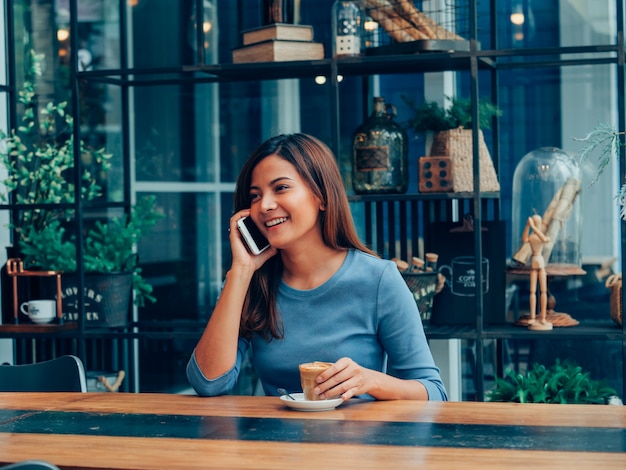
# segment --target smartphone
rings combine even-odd
[[[244,241],[250,252],[255,255],[258,255],[267,249],[270,245],[268,241],[250,217],[245,217],[238,220],[237,225],[238,229],[241,234]]]

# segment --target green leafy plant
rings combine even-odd
[[[536,363],[524,374],[517,373],[511,370],[507,370],[504,378],[496,378],[494,389],[487,393],[487,400],[492,401],[526,403],[581,404],[606,404],[616,397],[617,393],[613,388],[606,386],[604,382],[590,379],[590,374],[572,361],[561,361],[557,359],[554,365],[548,368]]]
[[[452,129],[461,128],[469,129],[472,125],[471,104],[471,100],[463,98],[448,98],[451,103],[450,107],[445,109],[435,102],[426,101],[418,105],[410,97],[403,97],[404,101],[412,108],[414,115],[407,123],[407,127],[417,132],[424,132],[429,131],[438,132]],[[491,129],[491,119],[502,114],[501,110],[491,103],[487,101],[480,101],[478,106],[479,116],[479,124],[482,129]]]
[[[595,159],[597,163],[597,171],[590,185],[592,185],[597,181],[608,165],[612,158],[618,158],[621,149],[624,145],[621,138],[626,132],[619,132],[615,129],[606,123],[598,123],[595,128],[584,137],[573,139],[585,144],[579,156],[580,163]],[[623,220],[626,220],[626,184],[623,184],[615,198],[620,208],[620,215]]]
[[[75,193],[74,178],[74,141],[72,132],[73,118],[66,112],[67,102],[56,103],[50,102],[40,108],[37,98],[36,87],[36,77],[41,75],[42,64],[44,57],[31,51],[29,56],[30,66],[22,89],[18,93],[18,101],[23,108],[20,125],[7,135],[0,130],[0,138],[3,144],[0,154],[0,163],[8,170],[8,175],[2,182],[16,204],[70,204],[74,202]],[[83,170],[81,177],[80,197],[87,201],[94,200],[102,194],[102,187],[98,178],[110,169],[110,160],[112,156],[103,149],[88,148],[81,140],[79,144],[83,163]],[[12,224],[18,231],[27,226],[33,226],[41,230],[61,213],[40,209],[20,211],[19,218]],[[6,202],[9,194],[2,194],[2,201]]]
[[[129,214],[105,222],[97,221],[86,232],[84,239],[83,261],[84,271],[88,273],[107,273],[132,272],[136,303],[141,306],[145,305],[145,301],[155,302],[155,298],[152,294],[152,286],[141,276],[141,269],[137,264],[138,258],[134,250],[136,243],[164,216],[156,210],[154,197],[145,197],[139,199]],[[63,272],[76,272],[76,236],[66,231],[60,220],[54,220],[40,230],[32,226],[24,228],[20,241],[20,247],[25,267],[34,267]]]
[[[75,198],[74,140],[72,132],[73,118],[66,112],[67,102],[50,102],[40,107],[36,90],[36,77],[40,75],[44,56],[31,51],[27,79],[18,94],[18,100],[23,109],[20,125],[8,135],[0,133],[3,145],[0,151],[0,164],[6,168],[7,176],[1,182],[8,191],[0,196],[3,202],[10,200],[19,205],[38,205],[18,211],[11,224],[17,236],[15,243],[24,261],[24,268],[76,272],[76,234],[68,228],[75,211],[71,209],[63,210],[45,205],[74,204]],[[85,272],[103,273],[132,272],[136,303],[140,305],[157,300],[151,295],[152,287],[141,275],[135,251],[136,243],[164,216],[156,210],[155,197],[140,198],[129,214],[111,220],[90,222],[84,231],[83,268]],[[112,155],[102,149],[93,149],[81,141],[79,145],[81,155],[80,196],[83,201],[93,201],[103,194],[102,182],[109,170]]]

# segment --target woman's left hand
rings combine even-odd
[[[345,401],[355,396],[367,393],[371,388],[375,387],[376,375],[370,370],[361,366],[350,358],[345,357],[340,359],[319,375],[317,379],[318,383],[315,392],[319,394],[322,399],[331,398],[340,396]]]

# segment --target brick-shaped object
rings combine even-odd
[[[419,191],[424,193],[433,192],[451,192],[454,190],[453,183],[453,176],[452,159],[446,156],[428,157],[423,156],[418,161]]]

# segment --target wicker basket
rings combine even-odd
[[[458,128],[450,130],[437,132],[433,137],[433,141],[430,152],[430,156],[448,156],[452,161],[452,187],[454,192],[473,192],[473,142],[471,129]],[[479,132],[480,191],[499,191],[500,187],[492,160],[481,129]]]
[[[420,316],[423,322],[429,322],[431,317],[433,301],[437,289],[438,279],[438,272],[413,273],[407,272],[401,272],[402,276],[413,295],[419,310]]]
[[[608,277],[605,282],[606,287],[611,290],[610,299],[610,312],[612,320],[621,326],[622,324],[622,273],[614,274]]]

